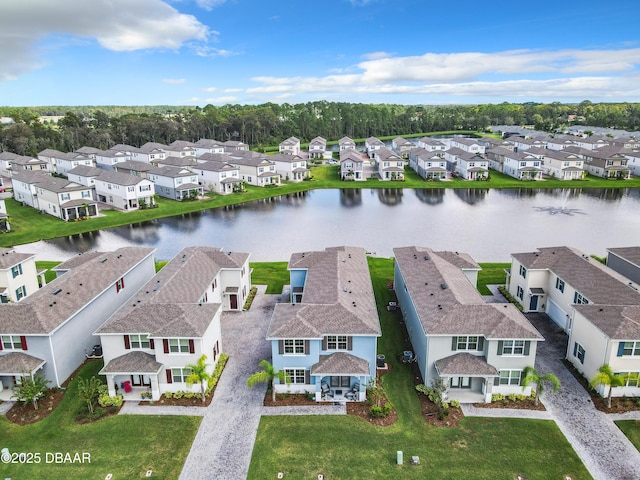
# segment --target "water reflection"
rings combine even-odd
[[[384,188],[382,189],[378,189],[378,197],[381,203],[390,206],[395,206],[399,205],[402,201],[403,193],[403,189],[395,188]]]
[[[349,208],[362,205],[362,189],[340,189],[340,204],[344,207]]]
[[[562,214],[563,215],[572,216],[576,214],[586,215],[586,213],[579,209],[574,208],[562,207],[534,207],[535,210],[539,212],[546,212],[552,215]]]
[[[533,198],[542,190],[538,188],[522,188],[518,189],[501,189],[496,191],[500,195],[509,197],[514,198]]]
[[[160,232],[161,224],[157,219],[155,220],[148,221],[112,229],[108,230],[118,237],[131,243],[137,244],[154,245],[160,241]],[[165,224],[175,231],[180,231],[179,225],[174,222],[169,222],[169,220],[173,220],[177,217],[168,217]],[[193,232],[194,227],[191,227]]]
[[[445,189],[415,189],[414,191],[416,196],[421,202],[429,205],[433,205],[442,204],[444,200]]]
[[[623,198],[626,189],[602,188],[604,189],[588,189],[583,192],[586,195],[597,198],[603,200],[614,202],[619,201]]]
[[[470,205],[475,205],[485,200],[485,199],[490,189],[473,188],[475,189],[454,189],[455,194],[461,199],[465,202]]]

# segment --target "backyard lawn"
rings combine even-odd
[[[282,294],[283,286],[289,284],[290,279],[288,270],[287,269],[288,262],[250,262],[250,268],[252,269],[251,278],[253,285],[267,285],[266,294]]]
[[[102,419],[92,424],[78,424],[74,422],[75,414],[81,406],[76,393],[78,377],[89,377],[96,374],[102,366],[102,361],[94,361],[86,365],[69,385],[67,393],[58,408],[46,419],[31,425],[19,426],[8,421],[4,416],[0,416],[0,448],[8,448],[10,452],[28,452],[41,454],[41,462],[37,464],[0,464],[0,478],[31,479],[55,479],[86,478],[103,479],[111,472],[114,480],[123,479],[144,478],[147,471],[152,470],[152,479],[173,479],[178,478],[200,423],[202,417],[172,416],[152,416],[118,415]],[[69,453],[73,456],[75,452],[90,454],[90,463],[63,464],[47,463],[47,452]]]
[[[592,478],[554,422],[514,419],[464,418],[456,428],[439,428],[428,425],[422,417],[418,398],[414,392],[414,380],[409,366],[397,362],[397,355],[407,347],[397,313],[382,309],[393,296],[386,283],[393,278],[393,259],[368,258],[383,332],[378,344],[378,352],[384,354],[392,372],[382,377],[382,382],[390,400],[398,412],[398,423],[388,427],[374,427],[364,420],[350,416],[262,417],[252,457],[248,479],[276,478],[278,472],[284,472],[284,478],[317,479],[319,473],[328,479],[376,478],[381,479],[416,478],[443,479],[461,478],[514,480],[519,475],[527,479],[563,479],[569,476],[574,480]],[[404,454],[404,465],[396,466],[396,453],[400,449]],[[412,455],[420,456],[420,466],[409,465]]]
[[[506,279],[506,274],[505,269],[509,269],[511,267],[511,263],[478,263],[482,269],[478,274],[477,288],[482,295],[491,295],[491,291],[487,287],[487,285],[505,285]]]
[[[640,452],[640,420],[622,420],[614,422],[620,429],[628,438]]]

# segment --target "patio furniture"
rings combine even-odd
[[[356,401],[358,398],[358,394],[360,390],[360,385],[361,384],[358,383],[354,384],[350,391],[344,394],[344,397],[348,400],[352,401]]]
[[[322,400],[324,400],[328,398],[332,398],[335,396],[334,395],[329,386],[326,382],[322,382],[321,385],[321,396]]]

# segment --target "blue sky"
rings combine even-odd
[[[532,2],[490,2],[410,0],[3,0],[0,4],[0,105],[178,105],[292,103],[320,100],[375,103],[427,104],[525,102],[640,101],[640,39],[637,0],[566,2],[543,0]]]

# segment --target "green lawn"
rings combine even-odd
[[[5,247],[125,225],[138,223],[164,217],[174,216],[219,207],[314,189],[343,188],[578,188],[607,188],[640,187],[640,176],[624,181],[607,180],[594,177],[590,177],[582,181],[573,181],[547,180],[535,182],[523,182],[494,171],[491,172],[491,181],[473,182],[460,179],[454,179],[450,181],[426,181],[407,167],[404,182],[386,182],[375,180],[369,180],[361,182],[344,182],[339,179],[339,165],[324,165],[311,168],[312,180],[296,183],[285,183],[281,186],[264,188],[249,186],[246,192],[227,195],[208,194],[208,200],[179,202],[162,198],[158,199],[158,208],[128,212],[123,212],[112,210],[103,210],[100,217],[78,222],[65,222],[30,207],[25,207],[12,199],[6,199],[6,205],[12,228],[11,233],[0,234],[0,247]]]
[[[628,438],[640,452],[640,420],[621,420],[615,422],[620,429]]]
[[[50,269],[60,264],[62,262],[56,261],[36,261],[36,270],[46,270],[45,275],[45,280],[47,284],[54,280],[57,276],[55,272]]]
[[[455,428],[438,428],[428,425],[422,418],[410,368],[397,362],[396,356],[405,346],[397,312],[390,312],[383,308],[392,297],[392,292],[387,289],[387,281],[393,277],[393,259],[368,258],[383,332],[377,348],[392,366],[392,371],[382,378],[389,399],[398,412],[398,423],[388,427],[374,427],[362,419],[350,416],[262,417],[247,478],[259,480],[276,477],[278,472],[285,472],[285,478],[316,479],[319,473],[330,479],[376,478],[381,479],[416,478],[443,479],[461,478],[513,480],[518,474],[529,480],[563,479],[568,475],[575,480],[592,478],[554,422],[513,419],[466,418]],[[401,466],[395,464],[397,449],[404,452],[405,465]],[[408,463],[412,455],[420,456],[421,466],[413,466]]]
[[[119,415],[103,419],[91,424],[77,425],[73,419],[80,405],[76,394],[77,382],[73,380],[61,404],[48,418],[32,425],[18,426],[8,421],[4,416],[0,416],[0,448],[8,447],[11,452],[39,452],[42,458],[40,464],[0,464],[0,478],[56,479],[85,478],[103,479],[111,472],[114,480],[119,479],[145,478],[145,471],[153,470],[152,479],[174,479],[178,477],[201,421],[201,417],[173,416],[151,416]],[[80,453],[85,452],[90,454],[91,464],[62,464],[46,463],[46,452]],[[87,365],[77,376],[87,377],[96,374],[102,365],[102,361],[94,361]]]
[[[257,285],[267,285],[266,294],[282,294],[283,286],[289,284],[290,279],[289,272],[287,269],[288,262],[250,262],[250,268],[252,268],[252,284]]]
[[[482,295],[491,295],[491,291],[487,287],[487,285],[505,285],[506,279],[506,274],[505,269],[509,269],[512,265],[507,262],[505,263],[478,263],[482,269],[478,274],[478,278],[477,287]]]

